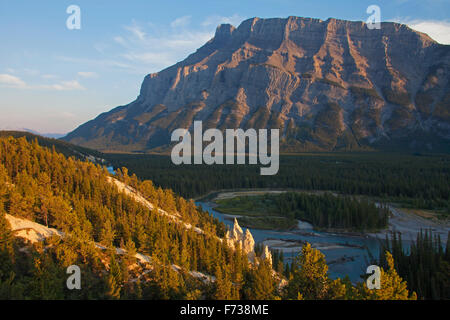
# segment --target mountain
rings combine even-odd
[[[191,128],[194,120],[203,120],[203,128],[281,128],[281,147],[283,151],[384,149],[450,150],[450,46],[437,43],[425,34],[413,30],[405,25],[387,22],[381,24],[381,29],[369,30],[365,23],[333,19],[323,20],[308,18],[291,17],[267,19],[253,18],[245,21],[237,28],[227,24],[220,25],[212,39],[184,60],[157,73],[145,76],[138,98],[129,104],[115,108],[82,125],[63,139],[76,144],[104,151],[144,152],[168,150],[171,132],[177,128]]]
[[[21,129],[17,131],[25,131],[33,134],[38,135],[49,138],[58,139],[63,137],[67,134],[59,133],[41,133],[37,131],[31,129],[25,128]]]

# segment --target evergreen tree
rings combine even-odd
[[[221,266],[217,265],[216,267],[214,289],[214,299],[221,300],[226,300],[231,299],[233,298],[232,293],[232,283],[229,274],[227,266],[223,266],[223,269]]]
[[[406,282],[400,277],[395,269],[394,264],[394,260],[391,253],[386,251],[385,255],[388,266],[388,270],[386,271],[381,268],[380,282],[381,284],[380,289],[368,289],[364,282],[364,292],[366,299],[383,300],[417,300],[417,295],[413,292],[410,296],[407,286]]]
[[[107,289],[106,296],[110,299],[117,300],[115,299],[120,299],[121,293],[121,281],[122,283],[120,266],[115,258],[115,254],[111,254],[110,261],[110,268],[109,273],[107,279]]]
[[[7,219],[3,210],[3,205],[0,201],[0,283],[6,281],[10,278],[13,271],[14,255],[13,242],[13,238],[10,225]]]
[[[287,289],[287,297],[294,299],[298,297],[298,293],[301,293],[302,297],[307,300],[314,299],[326,299],[329,288],[329,280],[327,275],[328,267],[326,264],[324,255],[319,250],[313,249],[309,243],[307,243],[302,248],[301,254],[294,258],[290,272],[290,280]]]

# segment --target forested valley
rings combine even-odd
[[[251,225],[253,219],[260,219],[260,216],[269,216],[268,220],[271,224],[280,219],[270,219],[273,215],[287,219],[287,225],[297,226],[297,220],[305,221],[311,223],[315,229],[365,232],[379,230],[387,227],[389,214],[389,209],[384,205],[379,205],[364,198],[360,199],[354,197],[334,195],[330,193],[318,194],[314,194],[287,192],[275,195],[271,194],[267,194],[260,196],[244,196],[227,199],[217,200],[218,206],[214,209],[220,212],[242,216],[239,220],[244,222],[249,221]]]
[[[202,197],[215,190],[244,189],[273,189],[314,190],[331,191],[346,195],[365,195],[378,198],[384,201],[400,202],[406,206],[417,208],[438,210],[445,216],[450,215],[450,156],[438,154],[410,154],[367,152],[352,153],[309,153],[293,155],[280,155],[280,170],[275,176],[260,176],[259,165],[173,165],[169,156],[137,154],[105,154],[105,158],[115,167],[125,166],[142,179],[151,179],[155,184],[164,188],[170,188],[184,197]]]
[[[221,238],[226,230],[224,225],[196,207],[193,202],[176,195],[170,190],[157,187],[149,180],[140,180],[134,174],[130,176],[126,168],[119,169],[114,177],[136,191],[156,206],[152,210],[110,182],[114,179],[104,166],[62,155],[51,149],[40,146],[37,141],[28,142],[25,138],[0,138],[0,298],[5,299],[415,299],[416,295],[398,275],[391,254],[386,252],[387,265],[382,272],[384,285],[381,290],[368,290],[364,281],[354,285],[346,279],[330,279],[328,269],[323,253],[306,244],[286,274],[276,271],[265,259],[252,262],[238,249],[232,250]],[[8,217],[26,219],[61,231],[64,236],[57,235],[32,243],[12,229]],[[68,290],[66,286],[66,267],[77,264],[83,270],[82,290]],[[141,263],[136,260],[135,252],[151,257],[151,263]],[[192,271],[203,272],[209,281],[193,276]],[[278,256],[275,269],[279,269],[281,260]],[[165,210],[168,215],[160,214],[159,209]],[[117,247],[124,251],[119,255]],[[169,217],[176,216],[179,221]]]

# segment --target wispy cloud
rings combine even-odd
[[[82,71],[81,73],[81,71],[76,74],[79,76],[85,78],[97,78],[98,76],[99,75],[95,72],[87,71]]]
[[[231,16],[226,16],[214,15],[207,17],[202,23],[203,26],[216,26],[222,24],[230,24],[236,27],[244,20],[247,19],[239,14],[235,14]]]
[[[393,21],[407,25],[413,29],[417,31],[425,33],[438,42],[442,44],[450,44],[450,21],[434,20],[413,20],[405,18],[397,18],[393,20]]]
[[[98,52],[102,54],[104,54],[109,48],[110,50],[110,46],[104,43],[99,42],[99,43],[94,44],[94,49]]]
[[[28,84],[23,80],[19,77],[8,74],[0,74],[0,86],[3,87],[21,89],[40,89],[61,91],[72,90],[85,90],[85,88],[76,80],[65,81],[61,81],[57,83],[51,84],[31,84],[33,85]]]
[[[64,111],[59,114],[64,118],[76,118],[76,115],[74,113],[66,111]]]
[[[183,16],[181,17],[180,17],[171,22],[171,24],[170,24],[172,28],[183,27],[185,27],[189,25],[191,20],[191,16]]]
[[[142,63],[151,65],[152,64],[169,65],[173,62],[168,55],[164,53],[150,52],[130,52],[122,54],[123,57],[128,60],[137,63]]]
[[[32,76],[36,76],[40,74],[40,71],[35,69],[34,69],[27,68],[23,69],[23,72],[27,74],[28,75]]]
[[[135,21],[133,19],[132,24],[133,25],[123,27],[130,32],[139,39],[142,40],[146,39],[145,38],[146,34],[142,29],[141,27],[137,25]]]
[[[78,64],[96,71],[100,68],[111,69],[122,69],[121,72],[127,72],[133,74],[143,75],[153,72],[157,72],[182,60],[195,51],[213,37],[217,25],[224,23],[230,23],[237,26],[245,18],[237,14],[230,16],[213,15],[200,22],[194,22],[192,15],[181,16],[163,25],[158,25],[133,19],[129,24],[123,26],[122,30],[108,39],[94,45],[94,49],[101,55],[97,58],[58,57],[59,60]],[[79,72],[78,76],[84,77]]]
[[[119,36],[117,36],[113,38],[114,41],[119,44],[123,46],[126,46],[126,41],[123,37]]]
[[[85,88],[76,80],[72,80],[70,81],[61,81],[60,83],[49,85],[43,85],[37,86],[38,88],[49,89],[60,91],[75,90],[85,90]]]
[[[127,69],[132,68],[132,66],[123,62],[113,59],[100,59],[88,58],[84,58],[65,56],[57,56],[56,59],[61,60],[59,61],[74,63],[75,64],[79,64],[85,67],[87,66],[91,67],[95,67],[118,68]]]
[[[55,79],[59,77],[59,76],[52,74],[43,74],[41,77],[44,79]]]
[[[190,27],[191,16],[183,16],[171,22],[169,26],[159,26],[148,24],[139,24],[134,20],[130,26],[124,26],[124,32],[114,37],[113,40],[122,50],[118,55],[129,63],[140,69],[145,73],[158,71],[163,68],[167,67],[181,60],[207,42],[215,34],[212,28],[199,27],[201,28]]]
[[[8,74],[0,74],[0,86],[16,88],[24,88],[26,87],[26,83],[21,79],[19,77]]]

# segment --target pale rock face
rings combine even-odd
[[[177,128],[192,128],[193,120],[202,120],[205,128],[280,128],[281,148],[288,151],[315,150],[343,150],[373,147],[381,149],[396,148],[436,149],[450,141],[450,46],[439,44],[426,35],[401,24],[387,22],[381,24],[381,29],[369,30],[364,22],[331,19],[325,20],[297,17],[270,19],[254,18],[244,21],[237,29],[230,25],[219,26],[213,39],[182,61],[157,73],[147,75],[144,80],[138,98],[130,104],[116,108],[79,127],[65,138],[70,142],[102,150],[133,151],[166,151],[170,146],[170,133]]]
[[[234,224],[232,232],[232,238],[238,241],[242,241],[244,238],[244,234],[242,229],[238,223],[237,219],[235,217],[234,222]]]
[[[235,217],[232,233],[231,234],[228,230],[225,236],[225,240],[230,247],[233,248],[240,247],[243,252],[247,255],[252,264],[255,260],[255,256],[254,249],[255,242],[251,233],[247,228],[245,233],[245,235],[236,218]]]
[[[228,229],[225,235],[225,240],[228,246],[232,248],[233,249],[235,249],[235,240],[234,242],[233,238],[230,234],[229,230]]]
[[[255,251],[254,250],[254,248],[255,242],[251,233],[248,228],[247,230],[246,228],[245,238],[244,236],[243,245],[243,251],[247,253]]]
[[[272,256],[270,251],[267,245],[264,248],[261,258],[263,260],[267,260],[270,264],[272,267]]]

